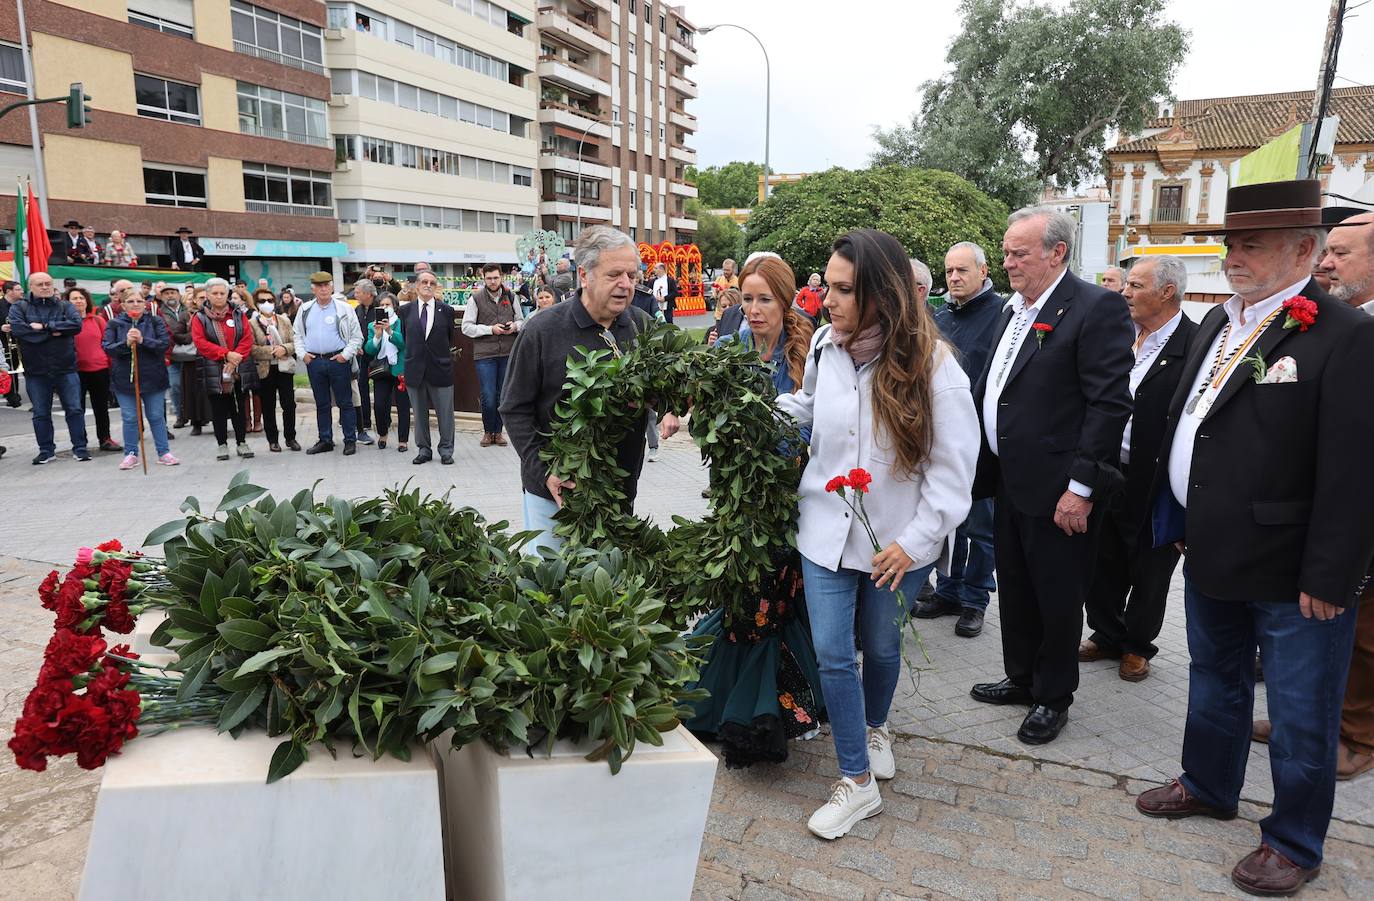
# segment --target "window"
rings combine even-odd
[[[509,79],[509,65],[504,61],[458,44],[414,25],[379,14],[358,4],[330,4],[329,9],[330,27],[345,28],[351,22],[356,30],[395,43],[446,63],[460,66],[505,81]],[[499,25],[505,31],[507,26],[505,11],[493,6],[492,23],[499,18]],[[471,0],[443,0],[463,11],[471,11]]]
[[[206,189],[206,175],[205,171],[159,166],[143,166],[143,175],[146,204],[195,208],[206,208],[208,204]]]
[[[1152,218],[1156,222],[1181,222],[1184,218],[1184,186],[1180,184],[1161,184],[1156,187],[1155,203]]]
[[[666,33],[666,16],[660,14],[659,19],[659,29],[661,33]]]
[[[279,13],[257,7],[241,0],[231,0],[232,29],[234,50],[323,75],[323,34],[319,27]]]
[[[483,180],[497,184],[529,187],[533,185],[533,169],[508,163],[465,156],[446,151],[355,135],[335,136],[336,158],[392,165],[435,173]]]
[[[160,119],[184,124],[201,125],[199,104],[198,87],[139,74],[135,74],[137,114],[143,117]]]
[[[630,189],[630,196],[629,205],[631,209],[635,209],[637,206],[637,202],[638,194],[637,189]]]
[[[612,106],[612,124],[621,123],[621,108],[618,106]]]
[[[27,82],[22,55],[20,48],[6,44],[0,44],[0,91],[8,91],[12,93],[26,93]]]
[[[329,147],[332,143],[328,134],[324,101],[295,94],[250,84],[239,82],[237,88],[240,132],[322,147]]]
[[[335,69],[331,73],[331,89],[337,93],[349,93],[412,110],[520,136],[524,136],[524,120],[517,118],[513,119],[509,113],[376,76],[362,72]]]
[[[297,169],[245,161],[243,165],[243,180],[246,208],[250,212],[280,213],[294,215],[331,217],[333,213],[331,177],[328,173]]]
[[[532,186],[532,169],[526,167],[516,166],[512,166],[512,184],[522,186]]]
[[[130,23],[154,30],[189,38],[194,37],[194,15],[193,0],[129,0],[127,19]]]
[[[634,38],[627,38],[626,43],[627,43],[628,53],[631,55],[636,55],[636,46]]]

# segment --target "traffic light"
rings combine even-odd
[[[71,83],[66,103],[67,107],[67,124],[69,128],[83,128],[92,121],[89,103],[92,97],[84,92],[83,83]]]

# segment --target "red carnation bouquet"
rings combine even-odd
[[[215,723],[227,696],[210,685],[190,700],[178,698],[181,679],[143,662],[125,644],[109,648],[101,630],[126,634],[133,631],[136,616],[156,603],[142,595],[167,585],[165,562],[125,552],[118,540],[79,550],[74,567],[63,577],[53,570],[38,587],[41,604],[57,615],[36,684],[27,697],[9,745],[19,766],[42,772],[49,757],[76,754],[79,767],[95,769],[143,729],[147,735],[188,723]]]

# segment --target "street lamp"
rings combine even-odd
[[[577,197],[577,217],[576,222],[578,235],[582,227],[582,167],[583,145],[591,128],[601,123],[592,120],[583,130],[579,138],[577,155],[578,159],[576,191]],[[622,123],[618,120],[613,120],[609,123],[611,128],[619,127]]]
[[[749,29],[733,23],[720,23],[715,25],[705,26],[698,29],[698,33],[703,35],[722,27],[731,27],[743,31],[751,36],[759,46],[763,54],[765,62],[765,141],[764,164],[764,199],[768,197],[770,186],[769,179],[771,172],[769,166],[769,154],[771,111],[771,67],[766,49],[762,41]]]

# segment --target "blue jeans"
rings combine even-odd
[[[968,517],[956,530],[950,576],[936,573],[935,593],[938,598],[959,604],[963,607],[985,611],[989,604],[991,592],[997,590],[994,576],[993,513],[994,502],[991,498],[973,501]]]
[[[52,404],[55,393],[61,403],[73,451],[84,451],[87,446],[87,438],[84,409],[81,400],[81,391],[78,373],[74,370],[66,373],[41,375],[25,372],[25,380],[31,405],[33,428],[40,452],[46,454],[55,453],[55,439],[52,418]]]
[[[329,358],[316,357],[307,365],[307,372],[317,408],[317,424],[319,440],[332,443],[332,405],[338,405],[340,423],[344,442],[356,442],[356,411],[353,405],[352,395],[353,375],[350,363],[340,363]]]
[[[868,572],[846,569],[832,571],[803,557],[802,562],[806,602],[817,657],[822,690],[831,725],[841,774],[853,778],[868,772],[867,727],[885,724],[900,672],[903,611],[894,592],[876,588]],[[908,603],[928,578],[934,563],[905,573],[900,587]],[[856,605],[864,662],[862,676],[859,671],[855,642]]]
[[[1185,603],[1190,663],[1189,699],[1182,758],[1184,787],[1204,803],[1222,810],[1235,810],[1240,796],[1250,747],[1256,646],[1263,660],[1269,715],[1273,728],[1268,746],[1275,794],[1272,813],[1260,822],[1262,840],[1301,867],[1314,868],[1322,861],[1324,840],[1333,809],[1339,729],[1357,615],[1354,601],[1340,616],[1326,622],[1303,618],[1296,600],[1288,603],[1223,601],[1203,595],[1185,576]]]
[[[522,550],[526,555],[538,557],[540,548],[548,548],[555,552],[560,551],[564,543],[563,539],[554,534],[555,523],[553,519],[559,508],[556,502],[528,492],[523,492],[523,513],[525,530],[540,533],[525,544]]]
[[[165,407],[165,390],[154,392],[146,392],[141,395],[144,414],[153,436],[157,457],[170,453],[167,431]],[[119,404],[122,422],[124,453],[137,455],[139,451],[138,442],[138,418],[134,394],[115,391]]]
[[[169,387],[166,393],[175,419],[179,421],[182,417],[182,394],[181,390],[182,380],[182,364],[173,362],[167,366],[169,378]]]
[[[474,361],[479,381],[481,411],[484,433],[499,434],[503,429],[503,420],[499,413],[499,406],[509,358],[505,357],[490,357]]]

